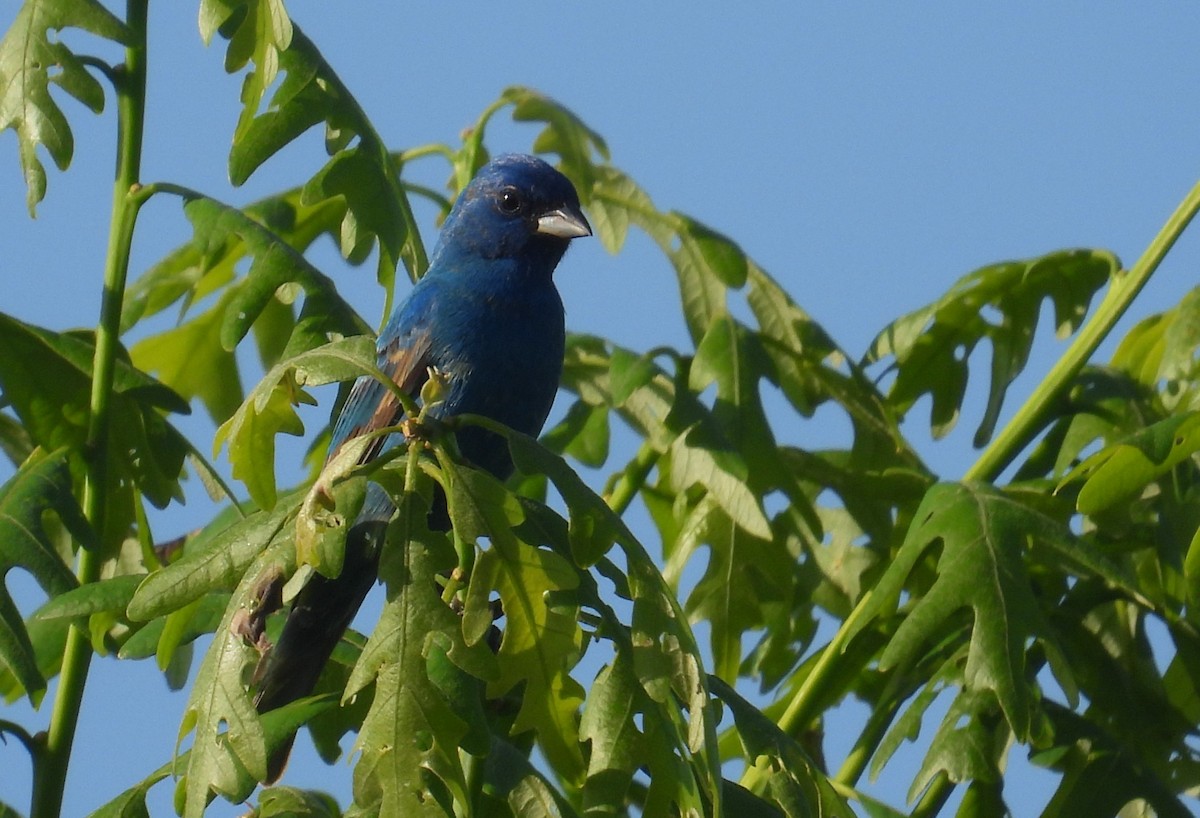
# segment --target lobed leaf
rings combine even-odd
[[[246,105],[231,147],[229,166],[233,184],[242,184],[260,165],[308,129],[323,122],[326,127],[326,151],[334,158],[304,188],[303,203],[313,205],[331,198],[343,199],[346,207],[341,224],[341,245],[346,258],[362,260],[373,242],[379,247],[377,278],[391,296],[397,264],[403,261],[413,281],[424,273],[427,262],[410,204],[399,182],[400,167],[364,113],[311,40],[292,23],[286,48],[279,49],[285,33],[283,25],[275,25],[271,37],[259,31],[253,46],[263,53],[264,63],[258,63],[242,96]],[[264,112],[258,113],[259,104],[277,69],[285,72]],[[346,147],[357,137],[360,143],[352,149]]]
[[[569,599],[578,582],[574,569],[558,553],[524,544],[513,535],[511,528],[521,522],[521,510],[492,476],[475,470],[456,468],[446,454],[438,457],[446,473],[447,500],[456,535],[469,542],[487,535],[491,547],[477,555],[466,594],[463,627],[468,643],[477,643],[483,635],[483,623],[490,624],[490,599],[493,592],[499,595],[506,619],[498,655],[499,674],[488,680],[488,697],[496,698],[524,683],[520,709],[511,729],[514,734],[534,729],[550,763],[568,781],[582,780],[584,766],[579,747],[575,714],[584,697],[582,687],[568,674],[582,651],[582,635],[577,620],[577,606]]]
[[[1191,412],[1171,416],[1104,448],[1087,458],[1067,474],[1059,484],[1059,489],[1068,483],[1082,481],[1075,507],[1082,513],[1093,515],[1113,506],[1134,499],[1150,484],[1192,457],[1200,448],[1200,413]]]
[[[1035,637],[1052,650],[1058,650],[1037,601],[1025,564],[1025,551],[1030,541],[1081,560],[1089,560],[1067,527],[1010,499],[999,491],[985,485],[939,483],[928,489],[905,539],[851,631],[857,634],[868,621],[895,607],[915,565],[938,545],[937,574],[929,589],[915,601],[878,660],[882,671],[912,662],[921,648],[940,642],[964,611],[971,615],[969,646],[963,678],[968,691],[991,691],[1018,740],[1030,740],[1034,708],[1026,682],[1026,641]]]
[[[710,683],[713,693],[730,709],[749,765],[766,773],[766,790],[786,816],[837,816],[851,818],[855,814],[833,788],[828,778],[798,744],[761,712],[720,679],[712,677]]]
[[[278,363],[267,373],[235,413],[218,428],[214,443],[215,451],[227,442],[234,476],[245,483],[252,499],[260,508],[273,509],[276,498],[274,459],[274,437],[280,433],[299,435],[303,433],[303,427],[293,407],[300,404],[315,402],[302,388],[368,375],[385,379],[374,365],[375,351],[374,342],[366,336],[354,336],[303,352]]]
[[[282,0],[201,0],[199,22],[202,39],[207,46],[218,30],[229,40],[224,69],[229,73],[235,73],[252,61],[256,68],[248,74],[243,85],[241,96],[244,108],[239,124],[239,131],[256,112],[266,91],[274,81],[279,69],[280,54],[286,51],[291,42],[293,27]]]
[[[439,596],[433,577],[453,566],[453,552],[443,536],[431,534],[423,524],[424,508],[409,495],[401,499],[401,512],[392,524],[380,565],[380,577],[388,585],[389,597],[379,622],[353,670],[343,696],[347,701],[374,679],[376,692],[355,746],[359,756],[354,773],[355,802],[361,807],[369,807],[384,815],[443,815],[450,807],[439,796],[465,801],[466,781],[458,749],[470,732],[462,711],[455,712],[447,696],[430,677],[427,663],[432,651],[442,651],[449,660],[477,678],[495,675],[494,659],[482,645],[471,646],[464,641],[459,620]]]
[[[74,575],[59,554],[57,541],[47,529],[44,514],[51,510],[69,531],[83,544],[93,547],[95,539],[74,496],[65,449],[53,453],[35,452],[0,489],[0,580],[15,566],[27,571],[52,598],[69,591],[77,585]],[[16,682],[36,706],[46,686],[32,641],[19,612],[4,584],[0,582],[0,661],[13,675]]]
[[[259,607],[264,579],[271,577],[290,576],[295,569],[295,546],[289,528],[284,527],[257,556],[238,584],[196,676],[180,728],[179,742],[189,733],[193,734],[191,748],[186,759],[177,758],[177,766],[186,765],[186,778],[181,784],[182,818],[200,818],[213,791],[235,802],[242,801],[266,775],[269,752],[287,733],[269,736],[264,727],[266,720],[256,712],[245,683],[249,673],[260,658],[255,646],[248,644],[235,625],[235,619]]]
[[[1071,250],[1052,253],[1036,259],[1003,263],[984,267],[962,278],[940,299],[893,322],[877,335],[863,361],[867,364],[890,360],[887,371],[896,373],[887,398],[897,412],[904,415],[920,397],[928,394],[932,400],[931,421],[934,437],[942,437],[954,427],[967,386],[970,356],[980,341],[987,339],[993,348],[988,403],[975,436],[975,446],[982,446],[992,435],[1008,388],[1026,365],[1033,342],[1043,301],[1048,299],[1054,306],[1057,335],[1061,338],[1078,329],[1094,294],[1120,270],[1119,262],[1111,253],[1095,250]]]
[[[70,28],[82,29],[99,37],[124,44],[131,42],[129,29],[97,0],[42,0],[22,3],[12,23],[0,44],[0,131],[11,128],[17,133],[20,162],[27,186],[26,202],[31,216],[46,193],[46,173],[38,154],[38,146],[44,147],[61,171],[70,165],[74,147],[72,131],[64,113],[50,93],[51,82],[96,113],[104,109],[103,87],[88,71],[84,61],[61,40],[50,36],[50,32]]]

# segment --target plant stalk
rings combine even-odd
[[[800,685],[778,723],[779,728],[787,735],[793,737],[806,728],[817,715],[816,706],[821,699],[829,682],[834,676],[838,662],[850,640],[850,636],[872,596],[872,591],[867,591],[841,625],[830,642],[825,646],[812,669]],[[763,782],[763,774],[758,767],[748,767],[741,781],[741,785],[756,792]]]
[[[1120,271],[1115,275],[1099,307],[1079,331],[1066,351],[1034,391],[963,477],[967,481],[994,481],[1036,434],[1046,416],[1129,307],[1174,244],[1200,209],[1200,183],[1196,184],[1172,214],[1132,268]]]
[[[603,498],[616,514],[623,515],[644,484],[649,474],[661,455],[659,451],[652,446],[648,440],[641,445],[634,458],[622,472],[616,484]]]
[[[132,37],[126,49],[124,66],[115,72],[118,119],[118,154],[99,324],[97,328],[85,454],[87,461],[82,507],[91,527],[103,541],[105,524],[104,511],[109,488],[107,471],[110,401],[121,316],[136,210],[128,198],[139,177],[144,125],[146,76],[147,12],[148,0],[127,0],[126,22]],[[68,633],[50,723],[34,774],[31,818],[56,818],[60,815],[70,757],[91,657],[91,647],[86,629],[75,626]],[[76,573],[81,586],[98,580],[103,555],[81,548]]]

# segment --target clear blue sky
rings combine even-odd
[[[507,84],[527,84],[559,99],[606,137],[616,163],[640,182],[660,207],[682,209],[736,240],[855,356],[887,321],[934,298],[958,277],[983,264],[1069,246],[1108,247],[1130,265],[1200,173],[1200,8],[1180,3],[938,3],[606,4],[595,3],[455,4],[291,0],[287,8],[325,54],[394,148],[454,139]],[[0,134],[0,310],[56,330],[95,324],[113,161],[113,113],[97,118],[68,101],[77,144],[74,166],[65,175],[53,172],[37,221],[27,219],[13,133]],[[306,179],[324,162],[315,134],[274,159],[243,189],[230,189],[225,164],[241,79],[223,74],[221,44],[205,50],[196,32],[196,3],[152,3],[148,130],[143,179],[175,181],[239,204]],[[81,815],[135,782],[170,756],[183,705],[148,663],[95,662],[87,700],[65,814]],[[646,240],[636,238],[624,254],[608,257],[596,243],[577,242],[558,275],[571,329],[604,334],[635,348],[686,343],[672,273]],[[1164,308],[1196,284],[1200,241],[1188,234],[1152,281],[1135,312]],[[176,205],[155,203],[136,234],[135,274],[189,235]],[[347,268],[324,246],[312,258],[346,290],[367,320],[378,321],[382,301],[369,267]],[[952,478],[971,461],[970,439],[979,403],[948,441],[923,446],[933,467]],[[0,744],[0,802],[27,807],[28,765],[21,748]],[[290,780],[330,789],[346,800],[349,767],[313,767],[311,752],[299,752]],[[1018,815],[1044,804],[1047,780],[1022,771],[1005,794]],[[194,505],[156,518],[160,539],[195,525],[207,511]],[[886,772],[877,791],[897,805],[919,752],[895,776]],[[526,150],[532,129],[495,128],[495,149]],[[17,704],[0,715],[39,730],[48,715]],[[1053,358],[1056,346],[1042,342],[1016,400]],[[8,577],[27,609],[39,599],[25,577]],[[782,435],[817,442],[825,429],[818,421]],[[212,431],[202,417],[185,426],[202,445]],[[153,812],[169,815],[169,785],[158,788]],[[440,185],[446,171],[433,163],[415,172]],[[909,426],[919,431],[929,407],[919,404]],[[840,761],[836,722],[831,724],[831,758]],[[239,808],[215,804],[210,815],[236,815]],[[9,2],[0,15],[6,28],[17,4]]]

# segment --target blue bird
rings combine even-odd
[[[551,275],[573,238],[592,235],[573,186],[566,177],[540,159],[523,155],[502,155],[485,165],[459,196],[445,222],[427,272],[391,316],[377,341],[377,365],[405,391],[416,398],[432,367],[446,382],[439,417],[470,413],[486,416],[521,432],[536,436],[546,419],[558,387],[565,345],[564,310]],[[313,577],[295,599],[279,639],[264,660],[255,706],[264,713],[310,694],[329,657],[375,580],[383,533],[395,508],[381,487],[371,483],[362,511],[349,532],[343,569],[338,578]],[[335,423],[329,456],[354,437],[397,423],[404,415],[395,397],[374,379],[364,377],[357,380]],[[475,426],[457,431],[458,447],[465,460],[503,479],[513,468],[505,440]],[[279,776],[291,746],[290,739],[271,759],[268,782]],[[430,525],[449,527],[442,499],[431,515]],[[388,443],[380,439],[362,456],[363,463],[377,456]]]

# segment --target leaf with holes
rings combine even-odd
[[[382,815],[444,815],[436,796],[430,794],[430,776],[439,779],[434,792],[449,791],[461,799],[467,785],[458,749],[471,730],[465,719],[477,714],[457,709],[429,675],[430,654],[438,651],[463,670],[477,678],[495,677],[495,659],[483,644],[470,645],[465,641],[459,618],[441,599],[434,579],[454,565],[454,553],[443,535],[430,533],[424,524],[425,506],[409,495],[400,502],[400,513],[389,527],[388,544],[380,561],[379,575],[388,587],[388,599],[377,625],[347,683],[343,701],[349,700],[373,680],[376,686],[373,702],[363,724],[354,750],[359,756],[354,771],[356,801],[363,807],[377,802]]]
[[[1127,502],[1140,495],[1147,486],[1190,458],[1200,447],[1200,412],[1171,416],[1093,454],[1066,475],[1059,487],[1070,482],[1082,481],[1077,500],[1077,509],[1084,514],[1095,514],[1120,503]]]

